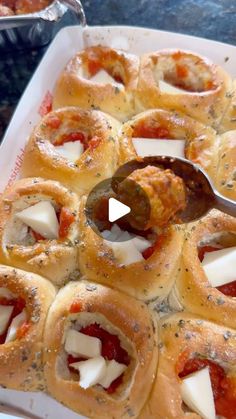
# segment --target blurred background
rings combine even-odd
[[[141,26],[194,35],[233,44],[236,45],[236,0],[82,0],[88,25],[126,25]],[[48,46],[25,51],[23,50],[19,51],[11,50],[7,52],[0,52],[0,139],[1,139],[22,93],[39,62]],[[70,16],[66,16],[60,24],[63,26],[75,23],[75,19]]]

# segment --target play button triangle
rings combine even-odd
[[[109,198],[108,209],[108,213],[109,221],[112,222],[113,222],[121,218],[131,212],[131,208],[114,198]]]

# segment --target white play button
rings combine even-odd
[[[113,222],[121,218],[131,212],[131,208],[114,198],[109,198],[108,209],[108,217],[110,222]]]

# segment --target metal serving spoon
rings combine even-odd
[[[150,156],[131,161],[120,167],[115,174],[113,178],[125,178],[135,170],[144,168],[149,165],[158,167],[164,169],[171,169],[175,174],[183,179],[186,186],[187,194],[187,205],[184,211],[177,214],[180,219],[180,223],[187,223],[203,217],[208,211],[214,208],[230,215],[236,217],[236,201],[231,200],[221,195],[215,188],[212,182],[207,174],[200,166],[182,158],[163,156]]]

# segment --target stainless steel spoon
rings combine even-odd
[[[125,178],[135,170],[143,168],[149,165],[159,167],[165,169],[171,169],[175,174],[183,179],[186,186],[187,194],[187,205],[184,211],[177,214],[180,219],[180,223],[187,223],[203,217],[210,210],[214,208],[230,215],[236,217],[236,201],[231,200],[223,196],[217,191],[208,175],[200,166],[182,158],[163,156],[150,156],[131,161],[120,167],[115,174],[114,178]]]

